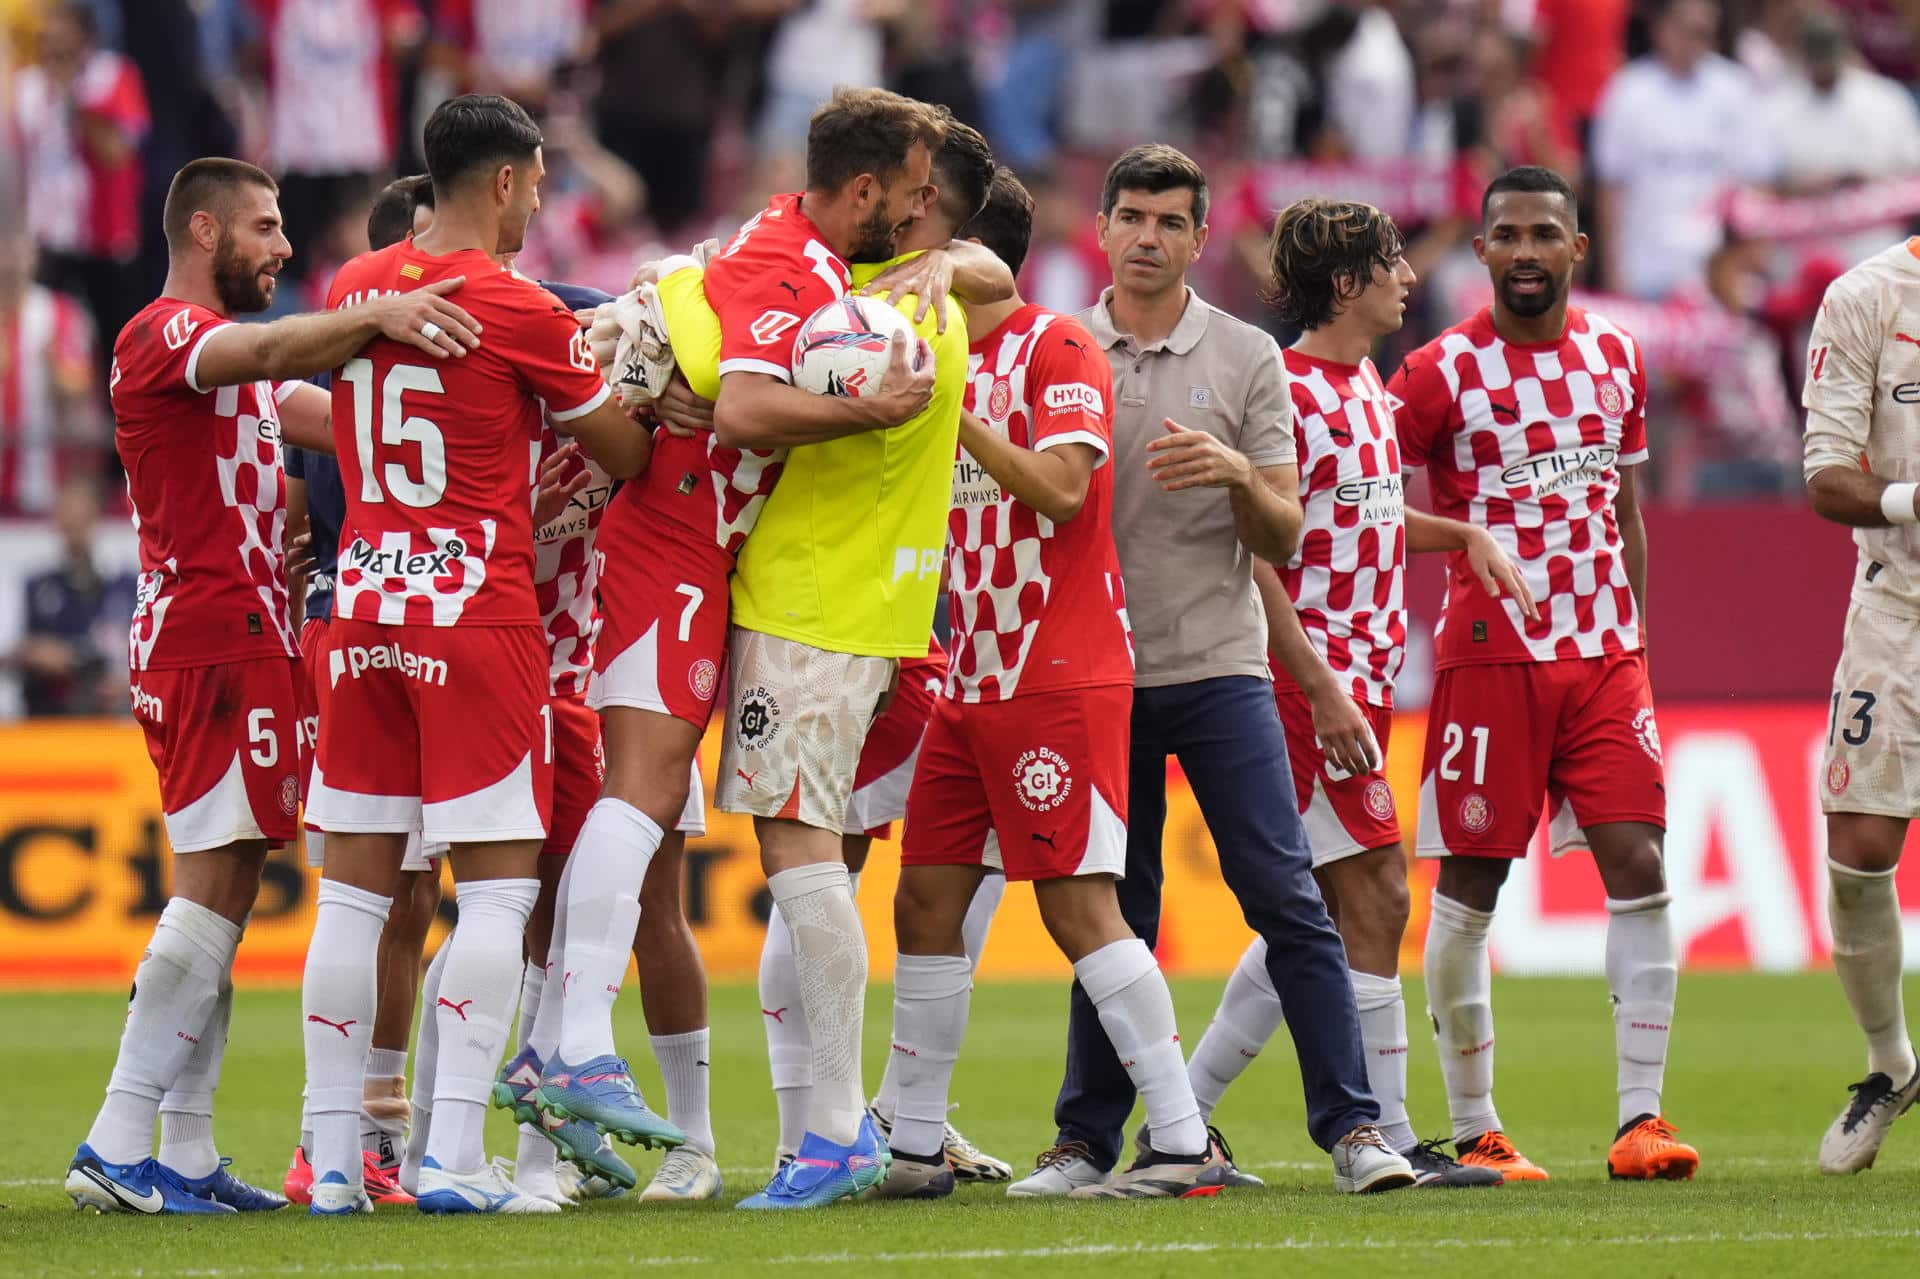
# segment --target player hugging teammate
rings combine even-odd
[[[771,1182],[743,1208],[808,1208],[855,1196],[945,1196],[958,1180],[1008,1177],[945,1119],[981,943],[1005,880],[1026,881],[1148,1115],[1131,1167],[1078,1185],[1078,1197],[1196,1197],[1246,1183],[1208,1121],[1221,1093],[1284,1020],[1261,940],[1246,953],[1190,1063],[1182,1061],[1166,979],[1122,912],[1135,658],[1111,517],[1116,470],[1148,465],[1115,443],[1113,373],[1087,328],[1017,296],[1033,203],[979,135],[938,109],[879,90],[841,90],[812,119],[805,191],[777,195],[717,253],[652,264],[593,318],[513,270],[544,172],[539,129],[515,103],[487,95],[443,102],[426,125],[428,178],[390,189],[399,223],[333,280],[329,312],[243,329],[231,317],[266,306],[287,249],[269,175],[231,160],[198,160],[177,175],[167,203],[168,286],[116,342],[112,394],[145,570],[129,645],[133,703],[160,775],[176,888],[140,966],[107,1099],[65,1181],[77,1204],[115,1211],[213,1214],[284,1206],[225,1170],[210,1127],[238,945],[268,848],[292,838],[302,790],[322,885],[302,996],[307,1118],[286,1188],[316,1216],[367,1213],[376,1199],[435,1213],[550,1213],[583,1193],[638,1186],[609,1137],[671,1150],[643,1199],[717,1198],[704,975],[680,899],[682,837],[704,820],[696,748],[727,688],[719,805],[752,816],[775,910],[761,986],[782,1125]],[[1304,529],[1289,559],[1257,570],[1293,781],[1318,883],[1344,942],[1388,1184],[1475,1185],[1546,1176],[1510,1144],[1494,1111],[1488,929],[1501,883],[1549,804],[1560,841],[1590,847],[1607,890],[1621,1111],[1607,1169],[1616,1177],[1690,1177],[1699,1159],[1659,1114],[1677,965],[1661,864],[1662,778],[1642,648],[1645,557],[1630,468],[1645,458],[1645,371],[1634,339],[1566,299],[1584,245],[1570,188],[1546,170],[1519,169],[1488,188],[1477,243],[1496,301],[1416,353],[1384,384],[1366,354],[1399,324],[1412,278],[1394,224],[1369,206],[1310,199],[1281,212],[1272,244],[1276,304],[1305,333],[1284,360]],[[1823,1167],[1861,1168],[1918,1083],[1884,943],[1893,835],[1868,746],[1879,689],[1843,662],[1835,762],[1834,910],[1843,981],[1870,1038],[1873,1071],[1823,1147]],[[1421,806],[1420,854],[1442,857],[1425,972],[1458,1155],[1416,1140],[1406,1109],[1406,1022],[1396,963],[1407,914],[1405,854],[1383,766],[1405,633],[1404,555],[1452,554]],[[905,816],[892,1058],[871,1110],[860,1072],[867,943],[852,895],[868,832]],[[862,396],[814,395],[794,385],[793,332],[862,288],[886,293],[915,319]],[[1870,363],[1844,290],[1825,316],[1808,403],[1858,453]],[[425,980],[407,1158],[396,1158],[406,1020],[435,884],[419,852],[444,848],[458,885],[459,921]],[[309,626],[301,671],[287,592],[284,443],[304,448],[295,520],[313,518],[332,617]],[[634,953],[669,1113],[649,1108],[613,1041],[612,1010]],[[1913,523],[1910,482],[1828,499],[1849,523]],[[516,1173],[488,1161],[481,1134],[490,1100],[523,1121]],[[1438,515],[1405,509],[1402,468],[1429,469]],[[926,645],[943,577],[953,620],[950,653]],[[1835,474],[1810,432],[1809,475]]]

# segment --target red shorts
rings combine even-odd
[[[613,502],[598,533],[602,626],[595,643],[595,674],[587,696],[590,708],[633,707],[670,715],[704,729],[710,717],[727,651],[733,557],[677,522],[650,515],[630,498]]]
[[[1296,687],[1276,686],[1276,701],[1286,740],[1296,798],[1308,838],[1315,868],[1368,850],[1397,844],[1401,837],[1393,791],[1380,769],[1358,776],[1344,772],[1328,761],[1316,738],[1309,698]],[[1355,699],[1357,705],[1370,724],[1384,763],[1392,722],[1392,710]]]
[[[542,854],[562,856],[569,854],[590,809],[597,800],[605,774],[605,761],[598,716],[586,706],[584,694],[557,694],[550,699],[553,766],[551,811],[547,838]]]
[[[239,841],[264,839],[275,846],[290,843],[296,832],[301,764],[297,659],[267,657],[208,666],[131,672],[131,705],[158,774],[168,840],[176,853],[215,849]]]
[[[326,662],[319,682],[320,732],[308,820],[318,830],[343,833],[421,831],[428,845],[545,839],[552,795],[553,742],[549,734],[549,653],[540,625],[513,627],[394,626],[337,618],[330,623]]]
[[[860,754],[843,829],[844,834],[890,839],[892,823],[904,818],[921,743],[944,681],[945,661],[902,660],[896,694],[886,710],[870,727]]]
[[[318,705],[318,688],[325,658],[328,630],[327,619],[309,618],[304,621],[299,641],[301,656],[296,685],[301,754],[300,795],[303,804],[308,798],[314,761],[317,750],[319,714]]]
[[[1002,702],[967,704],[941,698],[932,710],[908,802],[902,865],[979,865],[1003,871],[1009,880],[1043,880],[1095,874],[1125,875],[1126,803],[1133,688],[1106,686],[1027,694]]]
[[[1665,827],[1664,771],[1643,653],[1635,652],[1607,657],[1455,667],[1438,672],[1428,719],[1417,853],[1514,858],[1524,856],[1548,797],[1557,811],[1565,805],[1580,828],[1625,820]]]

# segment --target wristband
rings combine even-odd
[[[1881,494],[1880,503],[1881,512],[1891,525],[1912,525],[1920,522],[1920,515],[1915,508],[1915,496],[1920,485],[1913,482],[1889,483]]]

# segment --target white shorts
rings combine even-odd
[[[838,835],[843,831],[862,746],[895,670],[895,659],[829,652],[790,640],[735,627],[729,643],[730,691],[715,803],[723,811],[794,820]]]
[[[405,872],[427,872],[435,869],[435,859],[447,855],[449,847],[446,843],[425,844],[421,833],[416,831],[408,835],[401,868]],[[308,828],[302,831],[308,866],[317,870],[324,866],[324,845],[326,836],[321,831]]]
[[[1824,812],[1877,815],[1906,819],[1920,817],[1920,685],[1915,676],[1916,653],[1920,653],[1920,624],[1855,603],[1848,608],[1841,656],[1834,677],[1821,800]]]

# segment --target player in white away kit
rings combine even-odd
[[[1118,557],[1110,529],[1113,376],[1101,349],[1079,323],[1015,297],[966,310],[972,345],[947,545],[952,651],[945,693],[934,709],[910,793],[895,916],[899,948],[891,1045],[899,1096],[889,1139],[893,1159],[875,1197],[933,1198],[950,1194],[956,1181],[944,1151],[948,1092],[968,1017],[973,967],[964,947],[964,923],[976,891],[989,871],[1033,883],[1042,918],[1098,1009],[1100,1021],[1145,1103],[1151,1133],[1148,1149],[1129,1169],[1074,1195],[1123,1198],[1211,1196],[1227,1182],[1226,1160],[1202,1122],[1183,1068],[1171,996],[1153,955],[1123,920],[1113,883],[1123,873],[1133,664]],[[986,207],[965,227],[1018,272],[1031,234],[1032,200],[1010,171],[996,171]]]
[[[1274,302],[1282,320],[1305,331],[1285,356],[1304,516],[1300,545],[1278,574],[1263,562],[1254,569],[1267,617],[1276,696],[1298,805],[1313,853],[1314,874],[1346,949],[1371,1091],[1379,1102],[1381,1135],[1412,1165],[1419,1186],[1501,1185],[1499,1170],[1459,1165],[1434,1142],[1418,1142],[1407,1112],[1407,1029],[1397,960],[1408,916],[1406,860],[1392,790],[1382,770],[1391,727],[1393,681],[1404,657],[1406,612],[1401,600],[1407,551],[1459,550],[1488,593],[1513,595],[1527,618],[1535,616],[1526,587],[1486,529],[1405,509],[1392,402],[1367,354],[1380,338],[1399,329],[1414,276],[1403,255],[1403,239],[1390,218],[1366,205],[1307,198],[1280,212],[1270,244]],[[1229,981],[1218,1009],[1189,1062],[1189,1076],[1204,1117],[1281,1026],[1285,1013],[1267,970],[1267,943],[1256,936]]]
[[[1607,893],[1606,971],[1614,1005],[1619,1125],[1606,1162],[1613,1178],[1691,1178],[1700,1158],[1659,1114],[1678,967],[1663,866],[1664,779],[1642,644],[1646,549],[1633,475],[1646,456],[1645,366],[1632,336],[1567,299],[1574,267],[1587,251],[1573,190],[1551,170],[1523,166],[1488,185],[1475,246],[1495,285],[1493,303],[1410,355],[1391,381],[1403,465],[1427,467],[1437,511],[1486,527],[1522,569],[1540,616],[1529,622],[1515,601],[1491,598],[1457,554],[1436,645],[1438,674],[1428,720],[1418,852],[1441,860],[1425,954],[1425,977],[1460,1162],[1497,1168],[1509,1180],[1546,1178],[1505,1136],[1491,1098],[1494,1042],[1487,932],[1511,862],[1525,855],[1546,800],[1554,803],[1556,835],[1577,825]]]
[[[267,308],[279,269],[290,256],[271,177],[248,163],[209,157],[184,166],[174,177],[163,212],[170,266],[163,295],[132,319],[117,337],[109,389],[140,542],[142,573],[129,644],[132,708],[156,767],[173,863],[172,894],[139,965],[106,1101],[68,1171],[65,1188],[79,1206],[144,1213],[206,1213],[279,1208],[286,1200],[242,1183],[224,1169],[212,1136],[212,1096],[219,1077],[232,1001],[229,972],[269,846],[293,839],[298,798],[296,654],[282,555],[286,510],[280,440],[330,450],[325,392],[287,381],[328,368],[382,331],[441,357],[463,347],[472,317],[439,297],[459,284],[268,325],[234,325],[233,316]],[[152,1156],[156,1113],[163,1127],[158,1160]]]
[[[1868,1072],[1820,1144],[1819,1165],[1826,1174],[1853,1173],[1872,1166],[1889,1125],[1920,1096],[1920,1071],[1906,1025],[1902,998],[1903,936],[1894,878],[1910,820],[1920,815],[1920,680],[1915,673],[1920,644],[1920,418],[1920,237],[1888,249],[1847,272],[1829,287],[1813,328],[1803,400],[1807,413],[1804,467],[1809,498],[1820,517],[1855,528],[1858,562],[1832,694],[1823,804],[1827,817],[1830,918],[1834,965],[1852,1012],[1868,1043]]]

